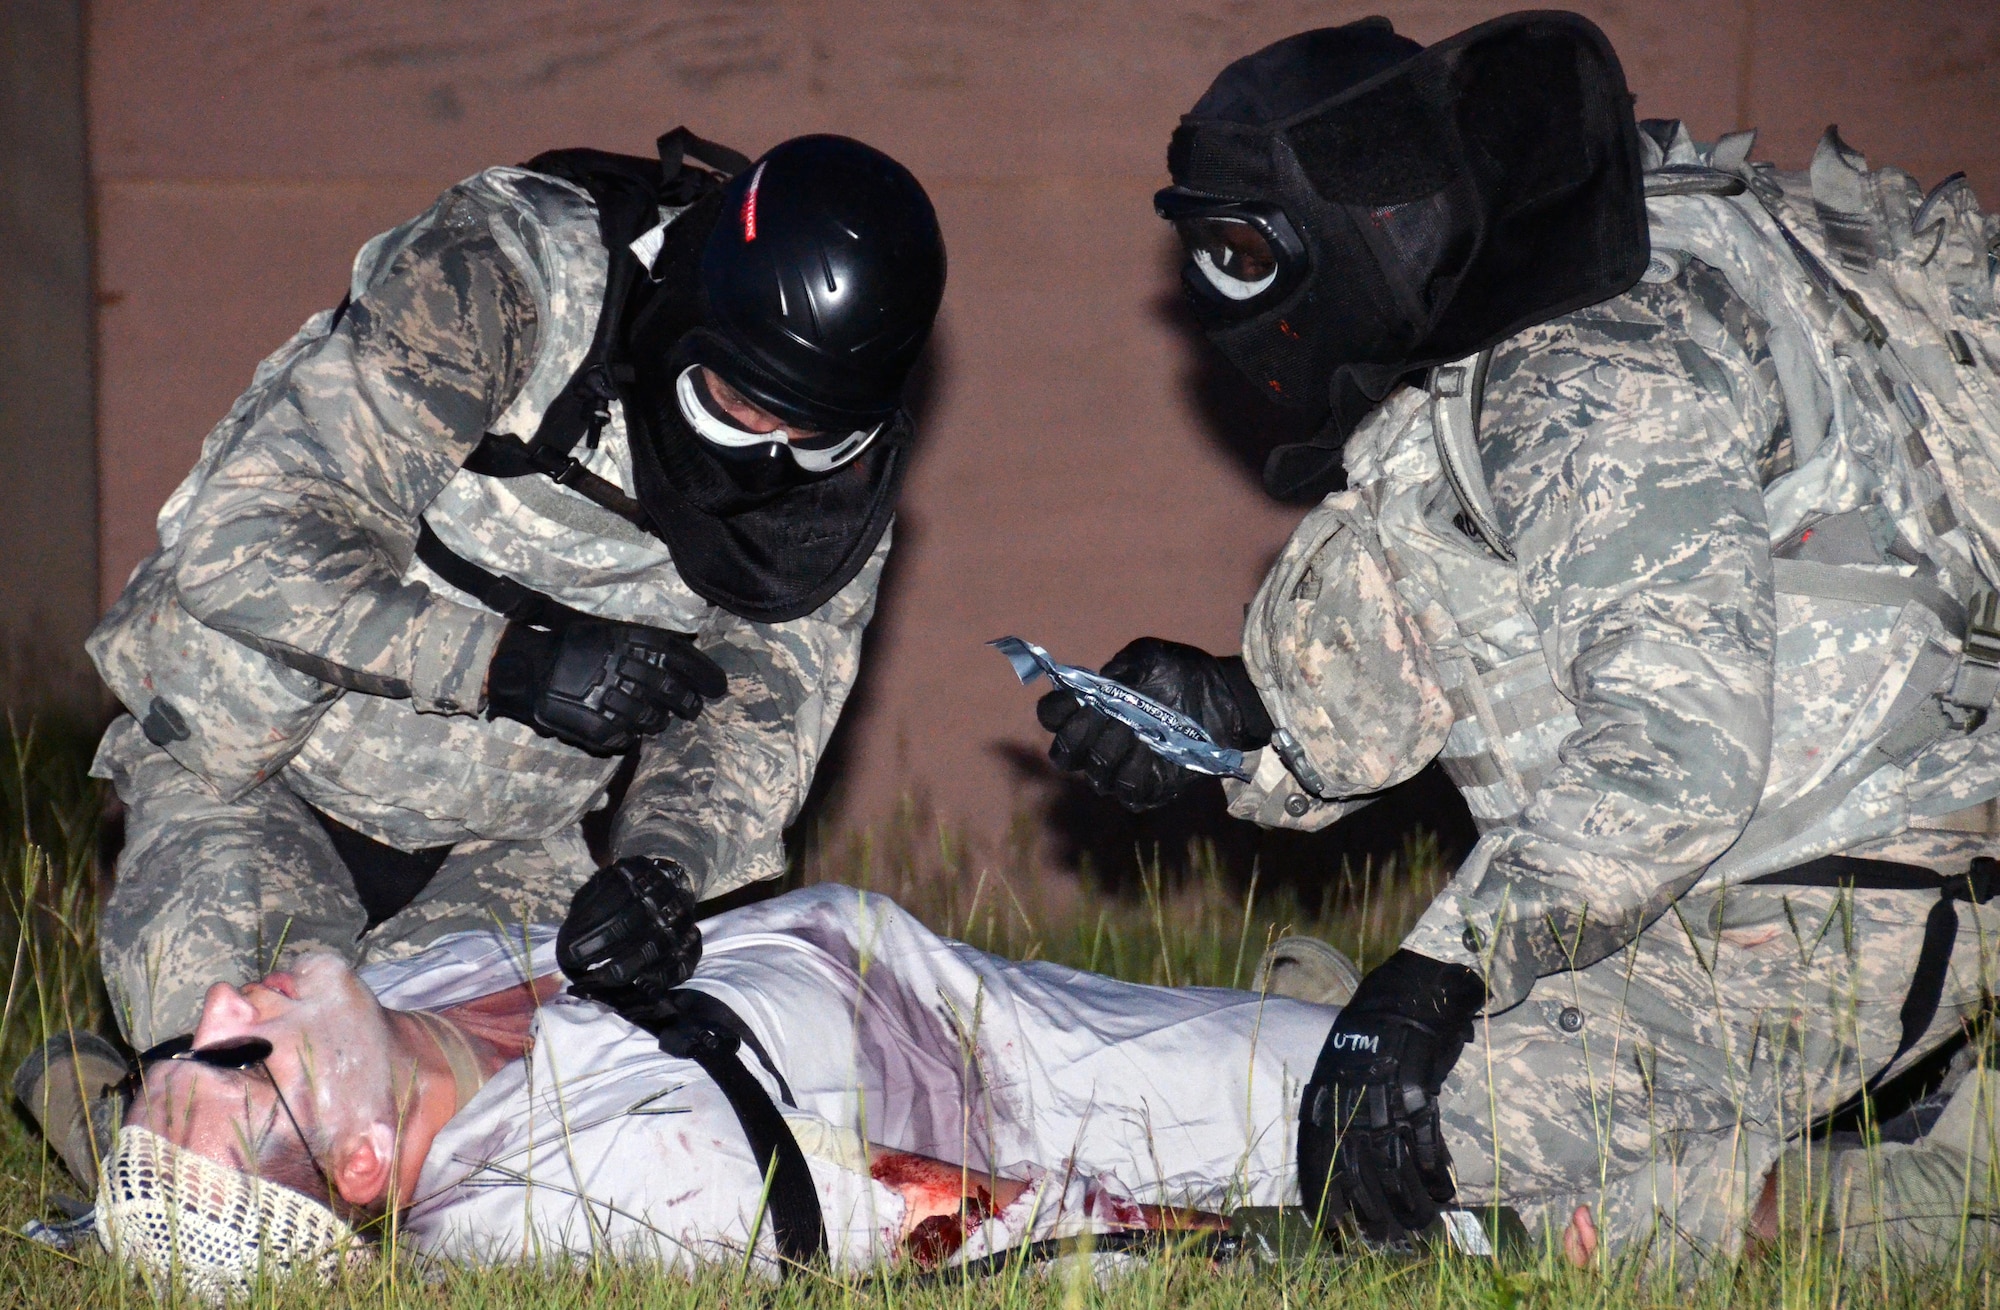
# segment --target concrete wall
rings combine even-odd
[[[49,708],[92,711],[100,694],[80,645],[96,618],[99,591],[92,374],[93,345],[89,175],[86,162],[83,28],[78,0],[10,0],[0,7],[0,706],[16,712]]]
[[[1149,212],[1171,126],[1223,63],[1282,35],[1387,8],[1402,30],[1429,42],[1500,10],[1490,3],[971,0],[749,4],[715,0],[507,0],[474,6],[435,0],[104,1],[92,11],[91,144],[100,218],[103,501],[101,597],[108,599],[151,543],[150,518],[261,355],[341,292],[352,248],[475,168],[570,143],[644,152],[656,133],[679,122],[753,153],[793,133],[828,129],[864,137],[907,162],[935,195],[950,246],[951,274],[893,572],[845,749],[835,816],[867,821],[910,787],[990,831],[1035,798],[1031,699],[982,640],[1014,631],[1092,665],[1145,631],[1231,651],[1245,600],[1298,513],[1263,501],[1250,471],[1268,419],[1203,355],[1177,307],[1170,235]],[[1902,162],[1928,184],[1957,167],[2000,203],[2000,9],[1904,1],[1696,0],[1671,4],[1582,3],[1621,49],[1642,114],[1685,116],[1699,136],[1761,124],[1764,156],[1798,166],[1828,121],[1874,157]]]

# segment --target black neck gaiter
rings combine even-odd
[[[861,456],[830,475],[774,489],[748,489],[732,476],[728,461],[714,454],[682,417],[670,384],[635,388],[640,405],[627,410],[637,494],[653,530],[668,546],[677,570],[697,594],[728,611],[756,622],[782,622],[812,613],[852,580],[867,562],[893,518],[913,430],[906,414],[900,413]]]
[[[671,224],[650,280],[640,279],[623,311],[622,356],[631,362],[632,381],[622,388],[637,496],[653,533],[667,544],[677,571],[698,595],[732,613],[755,622],[777,623],[809,615],[849,583],[865,565],[891,523],[914,432],[908,416],[900,412],[862,455],[830,475],[761,487],[732,474],[731,465],[696,434],[679,410],[674,385],[690,361],[684,344],[692,333],[707,330],[696,272],[703,243],[719,209],[713,199]]]

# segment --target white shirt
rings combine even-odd
[[[795,892],[705,921],[703,960],[689,984],[727,1003],[761,1039],[798,1101],[787,1114],[816,1184],[834,1264],[851,1268],[895,1257],[905,1209],[900,1194],[867,1176],[863,1141],[1029,1180],[1029,1191],[970,1236],[960,1260],[1040,1238],[1130,1225],[1133,1201],[1226,1208],[1296,1202],[1293,1123],[1299,1092],[1336,1012],[1294,1001],[1223,989],[1169,989],[1124,983],[1045,962],[1012,963],[938,937],[884,897],[830,885]],[[771,1224],[757,1222],[762,1175],[727,1100],[696,1064],[660,1053],[652,1038],[601,1006],[562,994],[539,1011],[531,1055],[502,1069],[438,1134],[403,1229],[423,1251],[454,1260],[521,1260],[610,1252],[686,1267],[697,1259],[739,1261],[756,1230],[758,1264],[775,1269]],[[491,934],[460,934],[415,957],[362,971],[386,1006],[441,1008],[553,971],[553,929],[536,929],[506,944]],[[746,1049],[744,1063],[777,1099],[777,1087]]]

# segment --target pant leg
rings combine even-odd
[[[1791,1240],[1806,1232],[1821,1236],[1850,1265],[1870,1266],[1882,1261],[1909,1266],[1979,1260],[2000,1251],[2000,1067],[2000,1049],[1990,1029],[1956,1059],[1948,1102],[1936,1122],[1916,1141],[1866,1143],[1846,1134],[1824,1141],[1794,1144],[1780,1162],[1777,1194],[1779,1231]],[[1994,990],[1992,976],[1980,973],[1994,961],[1989,945],[2000,926],[2000,914],[1990,907],[1963,907],[1946,1002],[1968,1017],[1967,998]],[[1932,1035],[1943,1036],[1941,1020]]]
[[[2000,1150],[1996,1150],[1996,1095],[2000,1095],[2000,1071],[1976,1067],[1957,1087],[1938,1122],[1916,1142],[1867,1144],[1847,1132],[1825,1140],[1794,1143],[1777,1165],[1774,1219],[1781,1247],[1790,1252],[1809,1240],[1836,1254],[1844,1266],[1872,1269],[1880,1263],[1907,1268],[1981,1259],[2000,1245]]]
[[[146,739],[128,715],[113,722],[98,757],[101,772],[108,773],[126,810],[125,841],[98,924],[101,961],[115,1014],[128,1040],[138,1049],[194,1028],[207,987],[217,981],[238,982],[259,977],[304,950],[330,950],[352,961],[365,916],[348,873],[310,811],[277,780],[267,782],[236,802],[222,801],[207,785]]]
[[[1609,1252],[1649,1249],[1656,1259],[1704,1261],[1734,1255],[1766,1175],[1786,1142],[1853,1093],[1893,1052],[1900,1038],[1900,1012],[1933,896],[1925,893],[1756,888],[1680,902],[1621,953],[1578,972],[1544,978],[1523,1004],[1483,1023],[1445,1089],[1445,1130],[1465,1196],[1476,1202],[1504,1199],[1533,1223],[1559,1231],[1576,1205],[1590,1205]],[[1926,1047],[1949,1035],[1975,998],[1982,948],[1975,942],[1962,958]]]
[[[410,905],[375,928],[360,943],[363,962],[409,957],[450,933],[471,930],[515,930],[530,924],[561,924],[574,893],[596,869],[578,825],[539,841],[477,840],[456,846],[429,884]]]

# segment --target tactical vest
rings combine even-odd
[[[236,438],[284,388],[288,369],[332,331],[333,314],[318,313],[259,367],[250,387],[205,442],[203,456],[159,514],[161,548],[144,563],[89,642],[105,680],[157,744],[229,799],[284,770],[286,785],[309,802],[376,839],[410,850],[469,838],[537,839],[559,832],[598,802],[621,760],[595,758],[508,720],[418,711],[412,701],[349,693],[259,654],[191,617],[179,603],[172,582],[187,508]],[[498,477],[461,469],[422,514],[423,523],[452,553],[584,613],[702,635],[735,621],[687,587],[661,541],[574,490],[543,477]],[[516,167],[483,171],[454,190],[485,208],[491,232],[535,298],[537,350],[527,381],[492,430],[530,439],[589,351],[606,282],[607,256],[592,201],[575,185]],[[363,297],[410,243],[439,220],[443,205],[366,243],[355,259],[350,296]],[[633,490],[623,411],[614,398],[595,445],[574,452],[582,467],[631,496]],[[403,576],[464,605],[482,604],[413,556]],[[864,574],[818,616],[846,622],[871,598],[873,574]]]
[[[2000,794],[2000,736],[1983,726],[2000,682],[2000,625],[1992,585],[2000,552],[2000,317],[1994,310],[1993,221],[1980,215],[1961,174],[1924,196],[1906,173],[1873,171],[1829,129],[1808,175],[1786,175],[1746,160],[1754,133],[1738,133],[1701,152],[1675,124],[1668,146],[1652,149],[1647,185],[1655,281],[1672,281],[1689,257],[1715,268],[1764,322],[1794,441],[1795,467],[1766,487],[1778,618],[1771,761],[1760,806],[1736,844],[1710,867],[1704,883],[1736,882],[1921,825]],[[1357,431],[1347,451],[1351,484],[1370,507],[1388,567],[1430,645],[1452,720],[1439,757],[1483,831],[1515,822],[1558,763],[1557,749],[1580,724],[1551,673],[1537,627],[1519,597],[1515,564],[1489,497],[1476,443],[1486,355],[1436,369],[1426,390],[1392,398]],[[1321,764],[1285,726],[1282,704],[1275,751],[1305,790],[1325,795]],[[1307,581],[1311,550],[1288,550],[1259,596],[1287,596]],[[1724,388],[1720,367],[1687,341],[1682,358],[1698,387]]]

